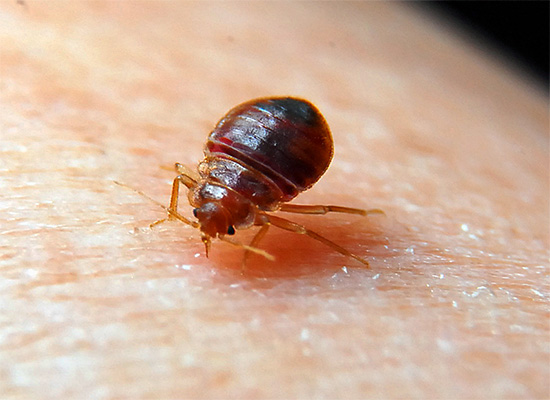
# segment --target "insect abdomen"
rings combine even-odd
[[[270,197],[278,202],[289,201],[302,191],[312,186],[322,175],[330,163],[333,151],[332,139],[328,125],[318,110],[308,101],[292,98],[271,98],[251,101],[240,105],[230,111],[217,125],[209,137],[205,151],[207,162],[218,162],[217,168],[221,168],[221,163],[228,162],[227,170],[237,171],[235,182],[240,181],[239,185],[231,187],[231,179],[226,176],[226,185],[239,192],[262,208],[264,195],[254,195],[254,190],[264,189],[271,192]],[[250,173],[245,173],[232,163],[237,164]],[[243,185],[248,180],[251,186]],[[245,179],[240,179],[244,175],[250,175]]]

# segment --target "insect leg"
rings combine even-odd
[[[294,213],[309,214],[326,214],[329,212],[337,212],[344,213],[361,215],[365,216],[369,214],[385,214],[382,210],[378,209],[372,209],[366,210],[354,208],[330,205],[310,205],[288,204],[282,204],[279,211]]]
[[[174,167],[176,172],[181,175],[185,175],[196,183],[200,178],[197,172],[185,165],[180,163],[175,163]]]
[[[168,220],[178,219],[179,214],[177,213],[177,209],[179,197],[179,188],[180,182],[189,188],[193,187],[198,183],[194,179],[189,176],[185,174],[179,174],[174,180],[172,185],[172,189],[170,201],[170,204],[168,208],[168,217],[154,222],[150,226],[151,228]]]
[[[179,195],[179,186],[180,182],[184,184],[187,188],[192,188],[197,185],[197,181],[185,174],[180,174],[174,179],[173,183],[169,209],[176,212],[177,210]]]
[[[238,247],[245,250],[262,256],[271,261],[275,261],[275,257],[267,252],[258,248],[243,244],[230,239],[226,236],[220,236],[217,238],[234,246]]]
[[[152,198],[143,192],[130,186],[123,183],[116,181],[112,181],[116,184],[131,190],[157,205],[167,211],[169,215],[170,215],[184,223],[192,226],[196,228],[199,226],[197,222],[189,220],[181,215],[175,211],[170,210],[170,209]],[[149,226],[151,227],[166,220],[167,219],[162,219],[164,220],[156,221]]]
[[[276,216],[268,215],[269,222],[273,225],[282,229],[296,233],[306,235],[332,248],[336,251],[343,255],[351,257],[355,259],[368,267],[369,267],[369,263],[362,258],[350,252],[344,248],[324,237],[312,231],[301,225],[296,223]]]
[[[252,241],[250,242],[249,246],[253,248],[257,248],[259,243],[266,234],[269,228],[270,224],[270,223],[266,221],[261,227],[255,235]],[[248,259],[251,253],[251,251],[247,249],[245,249],[242,261],[241,268],[242,273],[246,268],[247,259]]]

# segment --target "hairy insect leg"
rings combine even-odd
[[[160,167],[161,169],[173,172],[174,171],[178,173],[179,176],[181,174],[189,176],[192,179],[196,181],[200,179],[198,172],[186,165],[179,163],[173,163],[175,164],[165,165],[161,165]]]
[[[170,209],[143,192],[130,186],[123,183],[116,181],[112,181],[116,184],[131,190],[162,208],[167,211],[167,213],[175,219],[179,220],[184,223],[192,226],[197,229],[199,226],[197,222],[189,220],[181,215],[176,211]],[[160,220],[150,224],[150,228],[160,223],[164,222],[167,218]]]
[[[175,163],[174,167],[176,172],[181,175],[185,175],[191,179],[196,183],[200,178],[197,172],[191,168],[183,164],[179,163]]]
[[[261,225],[261,227],[255,235],[251,242],[250,241],[249,247],[253,248],[257,248],[257,247],[259,243],[263,238],[266,234],[269,228],[270,224],[267,220],[266,222]],[[241,265],[241,272],[245,272],[247,260],[252,252],[250,250],[246,249],[245,249]]]
[[[369,214],[385,214],[382,210],[378,209],[371,209],[367,210],[355,208],[346,207],[331,205],[310,205],[288,204],[282,204],[279,211],[294,213],[309,214],[318,214],[322,215],[326,214],[330,212],[335,212],[351,214],[361,215],[365,216]]]
[[[351,257],[360,262],[368,267],[370,267],[368,262],[362,258],[352,253],[344,248],[324,237],[312,231],[301,225],[291,221],[278,217],[270,215],[267,215],[269,221],[272,225],[285,230],[299,234],[306,235],[328,246],[343,255]]]
[[[179,188],[180,182],[184,184],[187,188],[192,188],[197,185],[197,181],[188,175],[184,174],[180,174],[174,179],[172,187],[172,191],[170,201],[169,209],[177,212],[178,201],[179,197]]]
[[[168,218],[164,218],[160,220],[158,220],[150,224],[148,227],[152,229],[155,226],[164,222],[170,219],[175,219],[180,221],[195,228],[199,228],[199,224],[195,221],[188,220],[188,219],[184,217],[176,211],[172,210],[169,209],[169,208],[157,203],[158,204],[164,209],[166,210],[169,216]]]
[[[167,209],[168,213],[168,217],[156,221],[150,224],[150,228],[160,224],[168,220],[178,219],[179,220],[186,219],[180,216],[177,211],[179,196],[179,189],[180,183],[183,183],[186,187],[190,188],[194,187],[197,183],[197,181],[191,177],[185,174],[180,174],[173,181],[170,201],[170,205]],[[185,222],[189,224],[189,222]]]

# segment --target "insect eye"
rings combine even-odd
[[[228,229],[227,234],[229,235],[233,235],[235,234],[235,230],[233,226],[229,226]]]
[[[193,211],[192,210],[194,216],[197,217],[198,208],[194,208]]]

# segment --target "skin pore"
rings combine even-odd
[[[540,398],[548,397],[549,232],[548,102],[535,84],[467,37],[445,30],[434,17],[395,3],[328,3],[46,2],[27,2],[23,8],[14,1],[0,4],[0,94],[1,254],[0,392],[12,397],[93,398]],[[318,183],[292,201],[297,204],[329,204],[385,211],[385,216],[276,214],[305,226],[369,261],[370,269],[305,236],[272,227],[259,244],[275,261],[251,254],[245,275],[241,274],[242,249],[214,239],[208,259],[197,229],[175,220],[149,228],[149,224],[167,215],[161,207],[113,181],[123,182],[168,206],[175,161],[196,168],[209,130],[231,107],[258,96],[293,95],[312,100],[327,120],[334,138],[335,154],[332,164]],[[183,187],[178,209],[185,218],[194,219]],[[238,231],[233,240],[249,244],[256,230]]]

